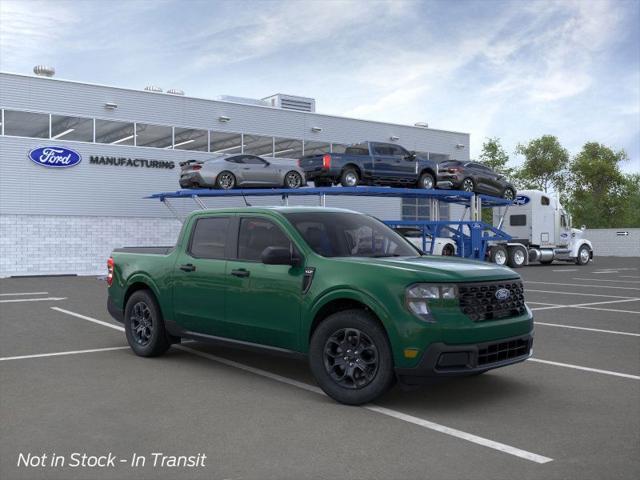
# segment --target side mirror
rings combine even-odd
[[[581,228],[581,230],[584,230],[582,231],[586,230],[586,225],[582,225]]]
[[[409,161],[415,160],[416,156],[416,152],[414,151],[410,151],[405,157],[406,160],[411,160]]]
[[[261,255],[261,262],[268,265],[288,265],[295,266],[300,264],[300,258],[288,248],[282,247],[266,247]]]

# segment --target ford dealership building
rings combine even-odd
[[[179,162],[190,159],[208,159],[214,153],[243,153],[295,159],[305,154],[343,151],[346,145],[364,140],[395,142],[408,149],[426,153],[435,160],[450,158],[469,160],[469,135],[417,126],[399,125],[317,114],[314,99],[279,94],[260,100],[226,97],[216,100],[188,97],[176,89],[164,93],[156,87],[136,90],[74,82],[45,77],[0,73],[0,276],[59,274],[104,274],[106,258],[114,247],[140,245],[168,245],[176,239],[181,223],[159,202],[143,198],[153,193],[178,190]],[[381,199],[361,197],[327,197],[327,205],[346,207],[374,214],[383,219],[429,219],[428,206],[411,199]],[[208,206],[241,205],[242,199],[205,199]],[[174,204],[183,215],[197,206],[191,200]],[[291,197],[290,204],[314,204],[317,200],[312,197]],[[252,199],[253,204],[280,203],[279,197]]]

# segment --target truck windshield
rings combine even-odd
[[[408,241],[381,222],[369,216],[360,214],[343,212],[305,212],[303,213],[285,213],[285,217],[289,220],[311,248],[317,253],[325,257],[376,257],[417,256],[421,253]]]

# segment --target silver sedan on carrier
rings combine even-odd
[[[303,170],[297,166],[297,162],[292,159],[266,159],[258,156],[246,154],[221,155],[209,160],[200,161],[192,160],[180,163],[181,168],[180,183],[181,188],[209,188],[232,189],[238,187],[281,187],[294,189],[306,185],[305,175]]]

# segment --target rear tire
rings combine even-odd
[[[236,178],[231,172],[227,171],[223,171],[217,176],[216,181],[216,187],[220,189],[227,190],[233,189],[236,185]]]
[[[313,334],[310,344],[309,357],[311,371],[322,390],[333,399],[341,403],[351,405],[360,405],[373,401],[387,391],[395,381],[393,357],[386,333],[376,320],[367,311],[354,309],[334,313],[321,322]]]
[[[515,200],[515,193],[513,189],[509,187],[508,187],[504,190],[503,194],[503,198],[507,200]]]
[[[508,250],[508,263],[509,267],[514,268],[520,268],[526,264],[527,256],[527,252],[521,247],[515,246],[517,247],[510,247]]]
[[[508,255],[507,251],[505,247],[501,245],[498,245],[491,247],[490,254],[490,261],[498,265],[502,266],[506,265],[508,259]]]
[[[124,323],[126,338],[130,346],[136,355],[144,357],[152,357],[161,355],[167,351],[171,344],[171,340],[165,329],[164,323],[160,309],[152,293],[147,290],[138,290],[132,294],[127,303],[125,309]]]
[[[461,190],[468,192],[474,192],[475,190],[475,184],[472,178],[468,177],[462,181],[461,186]]]
[[[354,168],[346,168],[342,173],[340,178],[340,182],[343,187],[354,187],[358,185],[359,181],[359,176],[357,172]]]
[[[434,189],[436,184],[435,185],[435,180],[433,175],[429,173],[423,173],[420,177],[418,182],[417,187],[421,189]]]
[[[446,244],[443,248],[442,252],[442,256],[454,256],[455,254],[455,248],[450,244]]]

